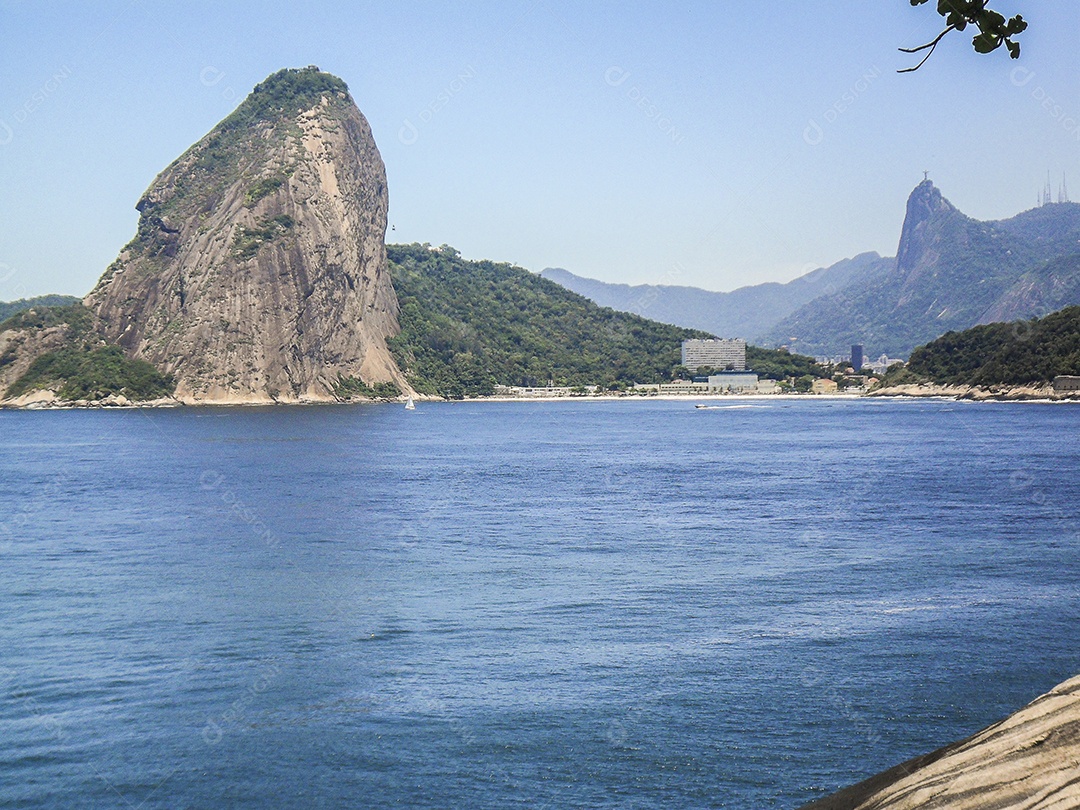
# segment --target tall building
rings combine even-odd
[[[851,347],[851,364],[856,373],[863,367],[864,361],[864,348],[862,344],[853,344]]]
[[[702,367],[708,367],[723,370],[730,366],[732,370],[743,371],[746,367],[746,341],[742,339],[691,339],[682,342],[682,365],[692,371]]]

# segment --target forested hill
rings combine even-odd
[[[668,382],[681,361],[681,341],[693,337],[712,337],[708,333],[659,323],[639,316],[607,308],[523,268],[503,263],[463,260],[454,248],[413,245],[387,245],[392,281],[399,300],[401,333],[388,341],[397,363],[417,392],[455,398],[493,394],[496,385],[590,385],[619,388],[633,383]],[[782,351],[748,347],[747,360],[761,375],[777,379],[804,375],[821,376],[825,373],[811,359]]]
[[[950,332],[924,346],[918,348],[911,354],[907,372],[943,384],[987,385],[1004,384],[1016,385],[1048,382],[1058,375],[1080,375],[1080,306],[1072,306],[1040,319],[983,325],[959,332]]]
[[[0,322],[4,321],[14,315],[32,308],[66,306],[76,303],[81,299],[73,296],[52,294],[17,300],[10,302],[0,302]]]
[[[706,333],[667,325],[599,306],[577,294],[520,267],[488,261],[465,261],[453,248],[432,249],[425,245],[387,245],[392,280],[399,300],[401,333],[389,342],[396,361],[418,392],[452,397],[490,395],[497,385],[577,385],[667,381],[680,360],[681,340],[710,336]]]

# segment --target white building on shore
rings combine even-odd
[[[708,376],[708,391],[713,392],[745,392],[757,390],[759,379],[756,373],[744,371],[727,371]]]
[[[742,371],[746,370],[746,341],[742,339],[691,339],[682,342],[682,365],[692,371],[704,367]]]
[[[780,387],[774,380],[759,380],[758,375],[751,371],[738,372],[727,371],[704,378],[698,378],[694,381],[688,380],[678,380],[667,383],[637,384],[633,387],[636,393],[654,393],[666,395],[674,395],[759,394],[779,393]]]

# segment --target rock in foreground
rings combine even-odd
[[[1065,682],[1012,715],[969,738],[903,764],[826,798],[805,806],[802,810],[1003,810],[1063,810],[1080,807],[1080,675]]]

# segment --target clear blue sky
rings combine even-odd
[[[0,300],[49,292],[84,294],[136,230],[135,202],[157,173],[231,111],[254,85],[278,68],[314,64],[343,78],[372,126],[389,175],[391,240],[453,244],[468,257],[512,261],[535,271],[553,265],[610,282],[690,284],[716,290],[791,277],[865,250],[894,254],[908,194],[926,171],[950,200],[977,218],[1002,218],[1032,207],[1049,169],[1056,186],[1064,172],[1080,200],[1080,11],[1068,0],[993,3],[1006,13],[1023,12],[1030,21],[1020,61],[973,54],[968,35],[951,34],[919,73],[896,75],[911,59],[895,49],[929,40],[941,27],[932,5],[912,9],[906,0],[751,3],[575,3],[552,0],[468,4],[414,3],[150,2],[38,3],[0,2]]]

